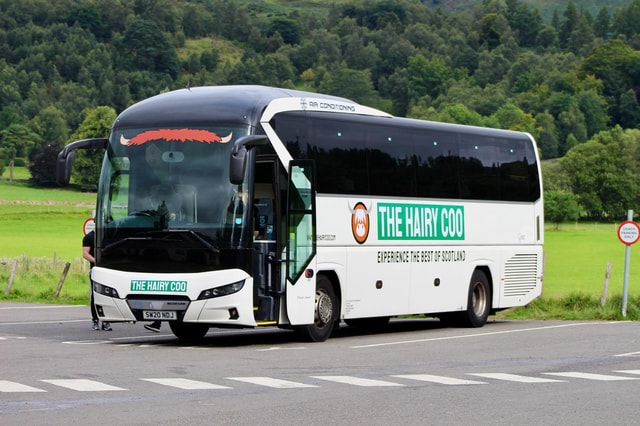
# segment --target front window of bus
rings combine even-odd
[[[209,269],[220,260],[220,251],[247,247],[250,242],[250,217],[246,208],[247,184],[233,186],[229,180],[229,159],[233,141],[248,133],[248,129],[227,127],[187,129],[179,128],[113,130],[103,165],[99,190],[96,224],[99,232],[100,265],[129,269],[153,269],[153,265],[170,268],[169,263],[190,264],[191,271],[199,265],[204,269]]]

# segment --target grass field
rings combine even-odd
[[[88,294],[87,265],[81,258],[82,224],[92,213],[96,194],[59,189],[36,189],[23,182],[10,182],[0,178],[0,300],[20,300],[77,303],[86,303]],[[612,264],[608,292],[609,302],[619,305],[622,293],[625,247],[617,238],[617,224],[563,224],[558,231],[549,226],[545,234],[545,272],[543,297],[531,305],[530,309],[550,311],[559,307],[566,310],[586,309],[584,305],[599,305],[608,261]],[[632,247],[629,279],[630,313],[640,310],[640,243]],[[58,301],[48,296],[55,290],[66,261],[72,265]],[[17,270],[11,294],[3,295],[13,263],[17,261]],[[518,310],[507,315],[545,317],[539,312]],[[610,318],[618,309],[615,305],[605,317]],[[590,314],[598,318],[600,313]]]

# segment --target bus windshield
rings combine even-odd
[[[113,130],[103,165],[98,197],[96,228],[104,263],[110,258],[117,259],[127,258],[129,252],[145,252],[147,256],[152,249],[167,252],[155,259],[183,259],[190,250],[215,253],[222,249],[231,249],[246,246],[250,240],[250,216],[246,207],[247,195],[246,184],[232,185],[229,180],[229,156],[234,140],[248,133],[248,128],[166,128]]]

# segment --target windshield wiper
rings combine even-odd
[[[218,254],[220,253],[220,249],[209,242],[198,233],[196,231],[190,230],[182,230],[187,232],[200,242],[206,247],[210,249],[213,253]],[[172,230],[173,232],[180,231],[182,231],[180,230]]]
[[[147,242],[152,241],[167,241],[166,239],[153,236],[159,234],[187,234],[200,243],[215,254],[220,254],[220,249],[208,241],[198,233],[196,231],[185,229],[165,229],[165,230],[146,232],[143,234],[146,236],[137,236],[124,238],[108,245],[103,248],[103,251],[106,252],[128,242],[138,242],[143,241]]]
[[[152,237],[128,237],[119,240],[106,246],[103,248],[103,252],[108,252],[108,251],[128,242],[135,241],[147,241],[155,239]]]

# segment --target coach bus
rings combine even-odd
[[[76,149],[106,149],[98,189],[95,223],[95,266],[91,272],[95,302],[100,319],[111,322],[166,321],[177,338],[201,339],[211,327],[252,327],[271,326],[294,329],[311,341],[324,341],[342,321],[351,326],[367,327],[384,325],[393,316],[418,314],[473,327],[483,326],[489,315],[506,308],[526,305],[541,294],[543,279],[543,204],[540,167],[535,140],[527,133],[400,118],[340,97],[262,86],[193,87],[157,95],[125,109],[114,121],[108,139],[86,139],[70,143],[58,154],[57,180],[62,186],[69,183]]]

